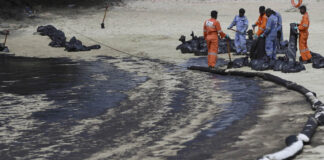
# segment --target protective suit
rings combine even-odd
[[[278,23],[278,19],[274,14],[270,14],[272,15],[268,18],[264,35],[266,38],[265,50],[267,55],[270,59],[275,59],[276,57],[276,43],[277,39]]]
[[[248,20],[245,16],[241,17],[236,15],[233,21],[228,28],[230,29],[231,28],[234,26],[236,26],[237,31],[235,37],[235,41],[234,41],[236,49],[236,51],[238,54],[241,53],[247,53],[246,42],[246,31],[248,28]]]
[[[227,35],[221,30],[220,22],[213,18],[210,19],[205,21],[204,26],[204,37],[207,43],[208,51],[208,66],[211,67],[215,67],[217,59],[218,47],[218,34],[220,34],[221,38],[223,38]]]
[[[278,19],[278,37],[280,41],[279,40],[280,44],[283,40],[282,24],[282,18],[280,13],[279,12],[275,12],[275,15]]]
[[[309,33],[308,30],[310,22],[309,21],[309,17],[307,11],[303,16],[301,21],[298,27],[299,33],[299,48],[302,59],[304,61],[310,60],[312,57],[310,53],[310,51],[307,45],[307,41]]]
[[[263,16],[259,16],[259,17],[256,23],[254,24],[258,26],[258,30],[256,34],[258,35],[256,36],[259,36],[264,33],[264,30],[265,32],[268,17],[266,15],[265,13]]]

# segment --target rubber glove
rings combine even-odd
[[[258,37],[257,34],[254,34],[253,37],[255,39],[259,38]]]
[[[230,27],[227,28],[228,30],[232,28]]]
[[[256,24],[254,24],[253,23],[252,28],[255,28],[256,26]]]
[[[295,25],[294,29],[298,30],[298,27],[296,26]]]
[[[264,36],[264,34],[262,34],[259,36],[263,38]]]
[[[225,36],[226,39],[230,39],[229,35],[227,33]]]

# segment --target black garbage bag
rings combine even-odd
[[[303,70],[305,70],[305,66],[302,63],[298,62],[289,62],[291,61],[287,62],[282,66],[282,72],[285,73],[294,73],[299,72]]]
[[[270,59],[266,56],[262,57],[264,58],[254,59],[252,59],[251,62],[251,68],[254,70],[261,71],[265,70],[272,69],[272,68],[274,65],[275,61],[271,60],[268,60]]]
[[[62,30],[57,30],[54,26],[50,25],[46,25],[48,26],[40,26],[37,28],[37,32],[44,36],[48,36],[52,41],[48,44],[51,46],[54,47],[65,47],[66,39],[64,32],[60,31]]]
[[[208,55],[208,51],[207,44],[204,38],[205,37],[200,36],[202,37],[198,37],[199,47],[198,45],[198,50],[194,51],[194,53],[197,57],[198,56]]]
[[[253,40],[253,30],[251,29],[250,28],[247,32],[248,36],[248,40]]]
[[[54,33],[56,34],[52,36],[49,38],[53,41],[48,44],[53,47],[64,47],[66,42],[66,38],[64,32],[63,32],[59,30],[58,30]]]
[[[313,68],[324,68],[324,58],[319,58],[317,59],[313,59],[312,61],[313,65],[312,63]]]
[[[198,45],[197,50],[194,50],[194,53],[197,57],[198,56],[208,55],[208,51],[207,44],[203,36],[201,36],[196,39],[198,41]]]
[[[285,64],[286,63],[288,63],[282,60],[279,59],[274,62],[273,70],[276,71],[282,71],[283,67]]]
[[[321,56],[321,55],[317,53],[311,52],[312,58],[317,58],[315,59],[319,58],[323,58],[323,56]]]
[[[240,68],[246,66],[250,66],[250,63],[248,57],[244,57],[242,58],[238,58],[233,61],[233,68]]]
[[[186,42],[184,43],[183,43],[178,46],[177,46],[176,50],[179,50],[180,48],[181,53],[185,54],[186,53],[193,53],[193,50],[190,43]]]
[[[312,64],[313,68],[324,68],[324,56],[323,58],[320,54],[311,52],[312,58]]]
[[[193,53],[193,49],[191,45],[191,41],[193,40],[187,41],[186,42],[186,37],[184,35],[181,35],[180,39],[179,37],[179,41],[180,41],[183,43],[179,45],[176,47],[176,50],[180,50],[181,52],[181,53],[185,54],[186,53]]]
[[[247,39],[246,41],[247,51],[250,51],[252,47],[253,41],[253,39]]]
[[[190,44],[191,44],[192,49],[194,53],[198,51],[199,49],[199,43],[198,39],[192,39]]]
[[[208,55],[208,51],[207,47],[203,47],[205,48],[200,48],[200,49],[195,51],[194,54],[197,56],[204,56]]]
[[[229,40],[230,44],[230,51],[232,52],[236,52],[235,43],[234,45],[234,40],[230,39],[221,39],[219,36],[218,42],[219,50],[218,48],[218,53],[220,54],[224,53],[228,53],[227,41]]]
[[[264,37],[260,37],[258,38],[252,42],[250,52],[250,57],[252,60],[255,59],[260,59],[266,56],[265,47],[265,39]]]
[[[288,49],[288,43],[290,43],[286,40],[281,42],[278,41],[277,43],[276,50],[276,54],[286,54],[286,53]]]
[[[194,35],[193,31],[191,34],[192,39],[187,41],[186,42],[186,37],[182,35],[181,36],[179,39],[182,43],[176,47],[176,50],[180,50],[182,54],[189,53],[193,53],[200,56],[203,55],[208,55],[208,51],[207,44],[203,36],[198,37]],[[227,40],[219,38],[218,47],[219,45],[218,53],[227,53]],[[231,52],[235,52],[235,47],[234,40],[230,40],[230,48]]]
[[[100,49],[101,47],[100,45],[86,46],[82,45],[82,42],[78,40],[74,37],[71,38],[69,42],[66,42],[66,40],[65,33],[62,31],[55,28],[55,27],[51,25],[48,25],[44,26],[39,26],[36,31],[40,33],[40,35],[47,36],[52,40],[49,44],[50,46],[55,47],[65,47],[65,50],[70,52],[77,51],[88,51],[92,49]]]
[[[200,44],[199,48],[202,49],[208,50],[206,41],[204,39],[200,40],[200,41],[199,45]]]
[[[294,28],[298,25],[295,23],[291,23],[290,26],[290,35],[288,45],[286,52],[286,56],[289,60],[289,62],[295,62],[296,60],[297,44],[298,33],[297,29]]]
[[[101,48],[100,45],[95,45],[87,47],[87,46],[82,45],[82,42],[78,40],[74,37],[72,37],[69,42],[67,42],[65,46],[65,50],[69,52],[84,51],[88,51],[92,49],[99,49]]]
[[[40,35],[45,36],[53,36],[57,30],[54,26],[50,25],[45,25],[47,26],[40,26],[37,28],[37,32],[41,33],[40,34]]]

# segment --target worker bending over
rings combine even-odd
[[[265,50],[267,55],[269,59],[271,59],[275,60],[276,58],[276,48],[278,29],[278,19],[275,15],[275,12],[269,8],[266,10],[266,14],[268,18],[265,31],[264,32],[261,36],[260,34],[261,37],[266,37],[265,42]]]
[[[266,16],[265,12],[265,8],[264,6],[260,6],[259,9],[260,16],[259,17],[255,24],[252,25],[253,31],[255,27],[258,26],[258,30],[256,34],[255,33],[254,38],[256,38],[260,36],[260,35],[264,33],[266,26],[268,17]]]
[[[299,25],[298,24],[299,36],[299,47],[301,58],[302,61],[306,63],[311,63],[311,59],[312,57],[310,53],[310,51],[307,45],[308,36],[309,34],[308,29],[310,24],[309,20],[309,16],[306,9],[306,6],[301,6],[300,8],[299,6],[300,12],[303,16],[302,15],[302,19]]]
[[[218,34],[222,37],[220,38],[225,38],[223,37],[229,38],[229,36],[224,33],[221,29],[221,27],[219,22],[217,19],[218,12],[214,10],[212,11],[211,12],[211,18],[205,21],[204,24],[204,37],[207,43],[208,51],[208,65],[210,68],[214,68],[216,64],[218,51]]]
[[[242,7],[239,11],[239,15],[235,16],[235,17],[233,21],[227,29],[230,29],[234,26],[236,26],[235,44],[236,50],[236,54],[240,55],[241,54],[247,54],[246,39],[246,32],[248,28],[248,19],[244,16],[245,12],[245,11]]]

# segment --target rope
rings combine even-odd
[[[80,33],[77,31],[69,27],[66,28],[68,28],[74,32],[94,42],[106,47],[118,52],[128,55],[132,57],[141,58],[140,56],[136,56],[127,52],[117,49],[106,44],[102,42],[96,40],[81,33]]]

